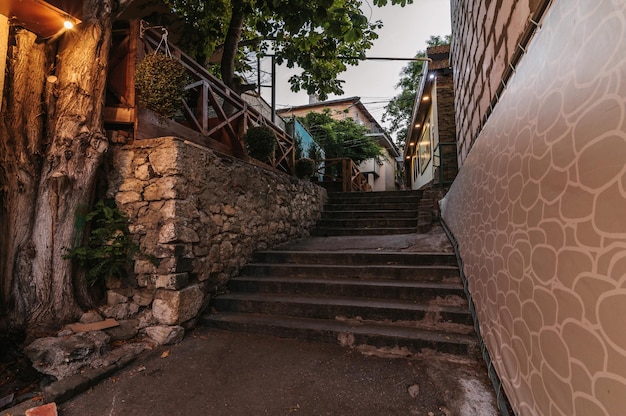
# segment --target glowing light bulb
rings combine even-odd
[[[65,20],[63,24],[66,29],[72,29],[74,26],[74,24],[69,20]]]

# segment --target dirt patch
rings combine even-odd
[[[15,404],[35,397],[39,392],[41,382],[46,378],[33,368],[30,361],[25,356],[23,351],[26,339],[25,333],[10,331],[0,333],[0,410],[10,407]]]

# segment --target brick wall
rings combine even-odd
[[[441,203],[443,217],[457,241],[482,337],[492,359],[490,367],[496,370],[516,416],[623,415],[626,408],[626,335],[623,318],[626,313],[626,164],[626,36],[626,2],[605,0],[553,0],[499,101],[466,158],[453,185]],[[459,62],[469,76],[484,77],[490,73],[474,61]],[[473,115],[471,108],[462,115],[462,129],[469,129],[466,119]],[[506,22],[507,12],[494,13],[493,20]],[[489,22],[490,17],[475,15],[479,22]],[[477,104],[466,94],[466,105]],[[466,7],[467,1],[454,1]]]
[[[442,169],[442,180],[445,182],[451,182],[455,177],[457,172],[456,145],[445,145],[445,143],[456,143],[456,128],[454,106],[454,84],[452,74],[444,72],[438,75],[437,80],[436,92],[437,96],[438,138],[440,149],[439,149],[441,160],[439,169]],[[438,170],[435,175],[435,181],[440,181]]]
[[[452,54],[456,92],[456,123],[458,135],[458,154],[459,166],[463,163],[486,117],[491,111],[490,107],[501,91],[502,81],[506,76],[518,48],[518,44],[523,40],[525,32],[535,26],[530,19],[536,20],[538,14],[549,0],[486,0],[482,1],[460,0],[451,0],[453,41]]]

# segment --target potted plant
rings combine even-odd
[[[273,157],[277,139],[275,134],[268,126],[255,126],[248,129],[244,138],[248,155],[262,162],[269,163]]]
[[[308,158],[301,158],[296,161],[294,168],[296,176],[301,179],[305,178],[309,178],[314,175],[315,171],[316,171],[315,166],[315,160]]]
[[[135,86],[137,90],[139,104],[155,112],[164,118],[172,118],[176,113],[180,107],[180,103],[186,96],[185,86],[189,84],[189,77],[185,71],[183,64],[173,57],[158,53],[154,53],[146,56],[137,66],[135,76]]]

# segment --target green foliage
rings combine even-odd
[[[274,132],[268,126],[258,126],[254,127],[250,127],[244,137],[244,141],[249,155],[254,158],[263,162],[269,162],[274,152],[277,140]]]
[[[408,65],[403,68],[400,74],[400,81],[394,86],[402,91],[389,102],[385,108],[385,112],[382,118],[383,122],[389,122],[389,132],[396,135],[396,143],[400,148],[404,148],[404,144],[408,131],[408,125],[411,120],[413,107],[417,91],[420,83],[424,62],[420,61],[411,61]],[[427,42],[428,47],[443,45],[451,42],[451,35],[442,36],[431,36]],[[425,51],[418,51],[415,57],[420,58],[426,57]]]
[[[307,157],[314,160],[319,160],[323,158],[321,149],[320,148],[316,143],[311,143],[308,148],[307,151]]]
[[[131,240],[128,228],[128,220],[125,214],[118,210],[112,202],[99,201],[92,212],[88,213],[84,218],[85,223],[92,225],[87,244],[70,249],[64,248],[68,252],[63,257],[71,260],[86,271],[85,278],[89,284],[93,285],[111,276],[126,277],[128,268],[132,265],[135,258],[141,254],[138,246]],[[156,263],[156,259],[148,257],[152,261]]]
[[[296,160],[294,168],[296,176],[299,178],[310,178],[316,172],[315,165],[315,161],[309,158],[301,158]]]
[[[336,77],[346,70],[348,65],[357,65],[378,36],[375,31],[383,26],[380,21],[370,22],[361,9],[361,1],[357,0],[215,0],[208,3],[201,0],[166,0],[174,14],[184,22],[181,28],[181,45],[198,61],[207,63],[220,44],[224,46],[227,33],[230,27],[232,33],[242,33],[233,45],[239,45],[238,53],[244,51],[253,54],[274,54],[278,64],[286,64],[289,68],[300,67],[303,72],[288,79],[293,91],[305,90],[310,94],[318,94],[323,101],[331,93],[339,95],[343,93],[341,80]],[[405,5],[413,0],[391,0],[392,4]],[[375,4],[383,6],[388,0],[376,0]],[[239,53],[238,63],[241,70],[244,61]],[[232,55],[225,50],[223,56]],[[243,25],[238,18],[243,15]],[[346,60],[341,57],[351,57]]]
[[[163,54],[149,54],[137,65],[135,77],[135,83],[138,94],[139,103],[149,109],[154,111],[165,118],[172,118],[181,106],[181,101],[185,96],[185,92],[184,88],[189,82],[189,78],[182,64],[174,58],[168,57]]]
[[[382,149],[378,143],[367,135],[368,129],[349,118],[342,120],[333,120],[328,109],[322,113],[310,113],[300,120],[324,151],[326,159],[339,158],[349,158],[358,163],[364,160],[378,157],[382,155]]]

